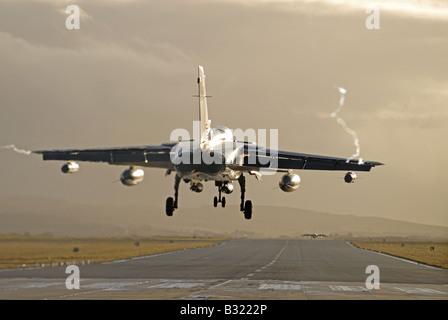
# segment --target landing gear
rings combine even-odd
[[[244,215],[245,219],[247,219],[248,220],[252,218],[252,201],[248,200],[245,203]]]
[[[215,186],[219,187],[218,188],[218,198],[216,195],[214,198],[214,207],[217,207],[218,203],[221,203],[221,206],[224,208],[226,204],[226,200],[225,197],[221,197],[223,185],[223,183],[219,181],[215,181]]]
[[[175,180],[175,187],[174,185],[175,192],[174,199],[171,197],[167,198],[166,203],[166,212],[167,216],[172,216],[174,211],[174,210],[178,208],[178,196],[179,186],[181,179],[176,173]]]
[[[248,220],[252,218],[252,201],[249,200],[245,201],[245,193],[246,189],[245,187],[246,183],[245,178],[242,173],[238,180],[241,190],[241,197],[240,210],[244,213],[244,217]]]
[[[244,212],[244,208],[245,190],[245,178],[242,173],[238,179],[238,181],[240,186],[241,192],[241,196],[240,211]]]
[[[252,201],[248,200],[245,200],[246,184],[246,180],[242,173],[238,179],[241,191],[241,197],[240,210],[244,215],[245,219],[252,219],[252,207],[253,209]],[[233,186],[231,182],[227,181],[215,181],[215,184],[218,188],[218,196],[214,196],[213,203],[214,207],[218,207],[219,202],[223,209],[226,205],[226,198],[222,196],[222,192],[229,194],[233,192]],[[170,217],[173,216],[174,211],[178,208],[178,200],[179,188],[181,177],[176,174],[175,178],[174,191],[174,197],[168,197],[166,200],[166,215]],[[201,192],[203,187],[201,183],[197,182],[191,185],[190,189],[195,192]],[[192,182],[189,180],[183,180],[186,182]]]
[[[166,201],[166,215],[168,216],[172,216],[175,208],[174,207],[174,201],[172,197],[168,197]]]

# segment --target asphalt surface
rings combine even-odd
[[[448,299],[448,270],[421,265],[404,260],[356,248],[344,241],[326,240],[260,240],[242,239],[229,241],[216,246],[186,250],[163,254],[106,263],[78,266],[80,271],[80,289],[68,290],[65,284],[67,276],[65,266],[9,270],[0,271],[0,299]],[[379,289],[366,288],[366,280],[370,275],[365,269],[371,265],[379,267]]]

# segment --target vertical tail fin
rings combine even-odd
[[[199,108],[199,117],[201,125],[201,140],[205,139],[203,135],[206,130],[210,128],[211,122],[208,117],[207,100],[205,84],[205,77],[204,70],[202,66],[198,66],[198,86]]]

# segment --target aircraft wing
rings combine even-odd
[[[114,148],[82,149],[65,149],[41,150],[33,151],[33,153],[42,154],[44,160],[84,161],[93,162],[104,162],[113,165],[129,165],[160,168],[173,169],[174,167],[171,161],[170,154],[171,150],[175,143],[167,143],[162,145],[154,146],[122,147]]]
[[[246,156],[242,165],[232,166],[232,169],[237,169],[243,171],[256,171],[262,169],[271,169],[279,171],[292,170],[326,170],[357,171],[370,171],[372,167],[383,165],[383,163],[365,160],[361,162],[356,159],[351,159],[327,156],[309,154],[269,149],[254,145],[246,144],[244,147]]]

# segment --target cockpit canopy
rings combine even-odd
[[[208,140],[218,140],[233,141],[233,134],[232,130],[228,128],[223,126],[218,126],[220,127],[212,128],[210,129],[205,132],[207,139]]]

